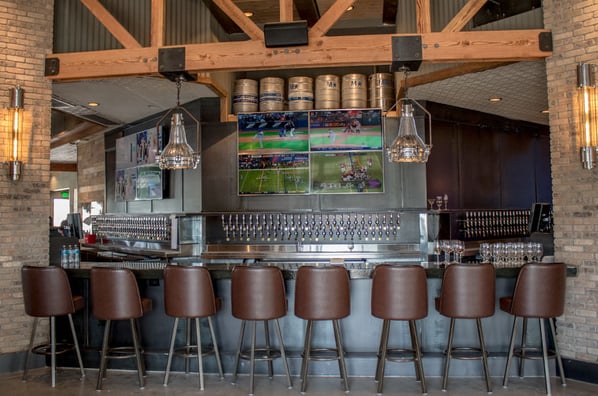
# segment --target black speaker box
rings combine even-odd
[[[280,47],[297,46],[308,45],[308,28],[307,21],[303,20],[301,21],[270,23],[264,24],[264,29],[265,45],[267,48]]]

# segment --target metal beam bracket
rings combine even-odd
[[[543,32],[539,33],[539,49],[544,52],[551,52],[553,49],[552,33],[550,32]]]
[[[185,47],[177,47],[173,48],[159,48],[158,53],[158,72],[171,81],[176,81],[182,76],[185,81],[193,81],[197,79],[197,75],[189,73],[185,68]]]
[[[45,61],[45,66],[44,75],[47,76],[55,76],[59,74],[60,68],[60,59],[58,58],[52,57],[54,58],[46,58]]]
[[[391,72],[404,71],[418,71],[423,59],[422,40],[422,36],[418,35],[412,36],[392,36],[392,63],[390,68]]]

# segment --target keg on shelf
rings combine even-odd
[[[298,110],[309,110],[313,109],[314,102],[313,87],[313,81],[312,77],[300,76],[290,77],[288,81],[288,98],[289,110],[293,111]]]
[[[353,73],[344,75],[342,76],[342,94],[341,98],[342,108],[346,109],[349,108],[367,108],[367,81],[366,76],[362,74]]]
[[[375,73],[368,76],[369,107],[374,108],[380,108],[384,111],[386,111],[393,106],[395,102],[394,95],[394,88],[393,75],[390,73]]]
[[[259,107],[260,111],[282,111],[284,102],[284,81],[282,78],[274,77],[267,77],[260,79],[259,102]]]
[[[320,75],[316,77],[315,86],[315,109],[336,109],[340,108],[340,80],[338,76],[329,74],[325,75]]]
[[[232,102],[232,110],[235,115],[242,112],[258,112],[258,83],[256,80],[248,79],[237,79],[234,84]]]

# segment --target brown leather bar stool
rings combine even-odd
[[[342,266],[327,266],[323,267],[309,266],[301,266],[296,273],[295,309],[295,316],[307,320],[301,372],[302,383],[301,392],[305,392],[307,387],[308,364],[310,360],[338,360],[340,375],[344,382],[345,392],[349,391],[348,377],[347,375],[339,320],[350,315],[350,287],[349,272]],[[336,348],[312,348],[313,321],[330,320],[333,326]]]
[[[292,383],[278,318],[285,316],[287,311],[287,305],[285,287],[282,272],[278,267],[256,266],[238,266],[233,269],[231,287],[232,313],[234,317],[242,320],[238,345],[235,357],[233,377],[233,385],[236,381],[240,358],[250,360],[250,395],[254,394],[254,375],[255,361],[268,361],[269,378],[273,378],[273,368],[272,361],[277,358],[281,358],[286,374],[289,390],[292,386]],[[263,321],[265,337],[265,348],[256,348],[256,321]],[[247,321],[251,321],[251,343],[249,351],[242,351],[244,335]],[[269,321],[274,321],[274,326],[279,345],[278,349],[273,348],[270,343],[269,328]]]
[[[209,272],[205,267],[198,267],[167,265],[163,271],[164,281],[164,295],[165,313],[175,319],[172,331],[168,357],[164,380],[164,386],[168,384],[169,376],[173,355],[178,354],[184,358],[186,373],[189,373],[189,361],[193,356],[198,358],[199,383],[200,389],[204,391],[203,356],[214,353],[221,379],[224,378],[220,355],[214,329],[212,317],[217,313],[220,300],[215,298],[212,282]],[[207,318],[212,342],[212,347],[208,350],[202,351],[200,328],[200,318]],[[180,317],[187,319],[186,345],[175,351],[175,341]],[[190,321],[195,321],[196,344],[191,346]]]
[[[102,390],[102,383],[107,367],[107,360],[115,359],[136,358],[139,388],[144,388],[144,379],[145,369],[142,357],[137,319],[152,310],[152,300],[148,298],[141,298],[136,278],[131,270],[122,268],[111,268],[95,267],[90,270],[90,276],[92,312],[97,319],[106,321],[103,339],[96,390]],[[110,347],[111,323],[117,320],[128,320],[130,324],[133,343],[133,347]]]
[[[503,387],[507,387],[508,383],[510,365],[513,355],[520,357],[520,378],[524,377],[524,359],[542,359],[544,372],[546,394],[551,395],[550,376],[548,362],[548,358],[555,358],[557,362],[562,385],[566,386],[562,362],[556,339],[554,318],[562,315],[564,311],[566,282],[566,265],[562,263],[529,263],[522,266],[516,282],[513,296],[499,298],[500,309],[514,316],[508,355],[503,381]],[[526,346],[527,318],[538,318],[541,336],[541,347]],[[519,318],[523,318],[522,335],[521,343],[515,350],[516,326]],[[547,318],[554,345],[554,350],[549,350],[547,346],[547,335],[544,325]]]
[[[441,295],[435,301],[438,312],[443,315],[450,318],[450,326],[443,378],[442,390],[446,390],[451,359],[481,359],[488,393],[492,392],[487,359],[488,354],[486,350],[481,319],[492,316],[495,311],[495,270],[492,264],[486,263],[482,264],[452,264],[447,267],[444,273],[441,289]],[[476,323],[479,342],[479,348],[465,347],[453,347],[453,341],[456,319],[475,319]],[[477,351],[481,353],[473,353]]]
[[[378,381],[377,393],[381,394],[383,390],[384,371],[386,361],[401,362],[414,361],[416,377],[421,383],[422,393],[427,393],[425,378],[422,362],[422,355],[420,347],[419,337],[417,333],[416,320],[425,318],[428,313],[427,280],[425,269],[421,266],[411,265],[394,265],[382,264],[376,266],[372,277],[371,312],[372,315],[383,320],[375,379]],[[391,324],[392,320],[408,321],[411,341],[411,349],[389,349],[388,344]]]
[[[22,381],[26,380],[31,353],[50,355],[51,359],[51,386],[55,388],[56,380],[56,355],[75,350],[82,377],[85,375],[77,337],[72,317],[72,313],[84,308],[84,300],[82,296],[72,296],[70,285],[66,272],[62,268],[51,266],[46,267],[28,266],[23,266],[21,272],[25,312],[34,319],[29,345],[25,360]],[[70,327],[73,340],[73,344],[61,343],[56,342],[56,317],[65,315],[68,317]],[[35,346],[33,345],[39,320],[43,317],[50,317],[50,344],[46,343]]]

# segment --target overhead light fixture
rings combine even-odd
[[[491,97],[493,98],[489,98],[488,101],[494,103],[501,102],[502,100],[502,98],[498,97]]]
[[[190,112],[180,105],[180,92],[183,80],[184,82],[186,78],[182,75],[175,79],[177,90],[177,97],[176,106],[165,113],[160,119],[157,124],[157,129],[159,129],[165,119],[171,115],[169,137],[168,143],[158,156],[157,160],[158,166],[162,169],[196,169],[200,161],[199,146],[200,148],[200,123]],[[197,152],[195,152],[187,142],[185,126],[183,114],[196,124]]]
[[[404,73],[404,79],[405,97],[398,100],[389,110],[389,112],[394,108],[401,109],[397,136],[389,147],[386,148],[387,158],[389,162],[406,162],[423,163],[427,162],[432,146],[431,121],[431,114],[420,104],[415,100],[407,97],[407,80],[408,72],[405,68]],[[429,144],[425,143],[418,133],[414,116],[414,106],[422,110],[428,119],[429,125]]]
[[[86,104],[90,107],[95,107],[99,106],[99,103],[97,102],[91,101]]]
[[[597,123],[598,111],[598,103],[596,95],[596,88],[594,74],[594,65],[582,63],[577,65],[577,88],[578,130],[580,134],[580,147],[581,161],[584,169],[592,169],[596,161],[596,151],[598,148],[598,127]]]
[[[254,16],[254,12],[252,11],[245,11],[244,14],[246,17],[252,17]]]
[[[9,176],[12,181],[16,181],[20,180],[22,165],[22,161],[19,160],[19,145],[20,135],[23,129],[24,92],[24,90],[18,86],[10,89],[9,94],[10,99],[8,108],[10,113],[11,131],[11,159],[7,162],[9,169]]]

